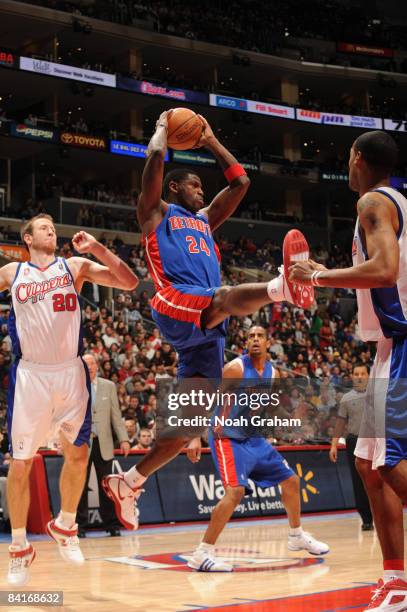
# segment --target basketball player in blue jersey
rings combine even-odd
[[[358,214],[353,243],[353,268],[328,270],[314,262],[296,263],[290,270],[292,279],[305,285],[356,289],[358,306],[359,335],[363,341],[377,341],[377,351],[367,390],[367,402],[355,451],[356,464],[368,494],[383,556],[384,573],[366,610],[396,612],[407,610],[407,579],[404,570],[404,541],[402,501],[407,500],[407,409],[406,396],[407,358],[407,200],[402,194],[390,187],[390,176],[397,163],[398,153],[396,144],[390,135],[381,131],[365,132],[356,139],[351,148],[349,162],[349,184],[351,189],[359,194],[357,209]]]
[[[275,301],[293,301],[291,288],[286,282],[283,274],[269,282],[221,287],[220,256],[212,234],[234,212],[249,188],[249,179],[233,155],[218,141],[206,120],[202,116],[203,134],[197,146],[206,147],[219,162],[229,186],[220,191],[209,205],[204,204],[204,192],[201,180],[196,173],[188,170],[175,170],[164,176],[164,162],[167,146],[168,111],[163,113],[158,120],[155,132],[148,146],[147,157],[142,179],[142,189],[137,208],[137,213],[145,244],[147,264],[157,292],[151,301],[152,315],[163,336],[174,346],[179,356],[178,379],[196,377],[221,380],[227,320],[230,315],[241,316],[253,313],[266,304]],[[185,437],[159,438],[151,451],[134,467],[123,475],[111,475],[104,479],[105,492],[114,502],[119,520],[129,529],[137,529],[138,523],[133,503],[146,478],[177,455],[185,444]]]
[[[211,453],[225,490],[225,495],[218,503],[212,512],[211,519],[202,541],[189,561],[188,566],[196,570],[206,572],[227,572],[233,570],[233,566],[215,557],[215,543],[244,495],[252,492],[249,479],[262,488],[281,486],[281,500],[287,512],[289,524],[288,549],[292,551],[306,550],[314,555],[326,554],[330,549],[325,543],[317,541],[309,534],[302,530],[300,516],[300,489],[298,476],[293,472],[284,458],[262,437],[252,435],[256,432],[254,427],[226,426],[212,428],[209,435]],[[270,391],[275,380],[279,378],[279,374],[268,359],[268,342],[266,330],[259,326],[253,326],[248,332],[247,353],[228,363],[223,369],[223,378],[226,392],[228,380],[232,385],[231,389],[236,392],[236,381],[241,380],[240,390],[244,392],[247,387]],[[227,410],[227,418],[234,419],[244,416],[248,420],[254,414],[248,406],[240,407],[236,405]],[[190,445],[188,455],[193,463],[200,459],[200,443]]]
[[[7,493],[12,535],[12,542],[9,549],[8,583],[16,587],[27,583],[30,567],[36,553],[26,537],[26,527],[29,504],[29,476],[33,459],[39,447],[58,434],[65,459],[60,479],[61,510],[57,518],[47,524],[48,534],[57,542],[61,556],[67,562],[78,565],[84,562],[77,535],[76,510],[85,482],[91,424],[89,373],[82,359],[81,311],[79,301],[79,293],[85,281],[132,291],[139,282],[127,265],[83,230],[73,236],[72,242],[76,252],[95,256],[103,265],[82,257],[73,257],[68,260],[55,256],[57,238],[52,216],[41,214],[24,223],[20,234],[29,252],[29,262],[8,264],[0,269],[0,291],[10,290],[12,301],[9,323],[9,332],[13,345],[14,361],[9,377],[7,414],[11,459],[7,482]]]

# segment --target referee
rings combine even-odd
[[[346,451],[351,474],[356,506],[362,520],[362,531],[369,531],[373,529],[373,520],[368,498],[364,486],[355,466],[355,458],[354,453],[366,400],[366,390],[369,377],[369,367],[364,364],[355,364],[352,371],[353,389],[342,397],[339,408],[330,450],[330,458],[332,462],[337,462],[337,447],[339,438],[342,436],[347,423]]]

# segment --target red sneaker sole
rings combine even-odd
[[[284,272],[286,281],[296,306],[307,309],[314,303],[314,287],[300,285],[289,280],[289,269],[295,262],[309,260],[309,246],[307,241],[301,231],[293,229],[286,234],[283,244],[283,252]]]

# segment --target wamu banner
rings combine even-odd
[[[204,450],[198,463],[192,465],[185,453],[181,454],[147,480],[143,487],[146,491],[139,497],[140,524],[146,524],[176,521],[209,520],[213,508],[224,495],[224,489],[219,475],[216,471],[210,452]],[[323,511],[353,508],[354,503],[349,470],[344,452],[339,452],[337,465],[329,461],[328,450],[286,450],[281,453],[300,480],[300,493],[303,512]],[[281,490],[279,486],[262,489],[249,480],[253,493],[244,497],[234,512],[233,518],[254,517],[261,517],[284,514],[284,509],[281,500]],[[48,483],[51,509],[54,517],[60,510],[59,477],[62,466],[62,456],[46,456],[44,459]],[[98,527],[101,523],[99,508],[99,496],[96,475],[92,469],[88,493],[90,526]],[[142,455],[134,454],[127,457],[117,455],[113,462],[113,472],[119,473],[127,470],[141,460]]]

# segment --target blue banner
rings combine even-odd
[[[207,105],[209,102],[209,93],[192,91],[187,89],[175,88],[163,85],[159,85],[148,81],[138,81],[138,80],[126,77],[118,76],[117,79],[117,86],[118,88],[148,95],[163,97],[177,101],[191,103],[203,104]]]
[[[199,463],[193,465],[183,453],[158,471],[143,486],[145,492],[140,497],[138,504],[140,511],[140,524],[176,521],[209,520],[213,508],[224,495],[224,491],[220,477],[216,471],[210,454],[204,452]],[[329,459],[328,450],[315,450],[282,451],[281,453],[300,480],[300,489],[302,512],[325,511],[349,509],[355,507],[350,473],[345,450],[338,451],[338,462],[334,465]],[[281,500],[281,495],[279,486],[261,489],[249,481],[253,490],[252,495],[244,497],[234,513],[233,517],[281,515],[285,513]],[[60,508],[60,501],[58,481],[62,463],[61,456],[44,456],[52,512],[55,516]],[[100,525],[98,494],[96,477],[92,472],[89,484],[89,511],[90,523],[96,526]],[[126,457],[117,455],[113,462],[113,471],[119,473],[127,470],[141,460],[142,455],[130,455]]]
[[[122,141],[112,140],[110,143],[110,152],[116,154],[129,156],[133,157],[144,158],[146,157],[147,146],[145,145],[134,143],[130,143]],[[168,150],[165,157],[165,161],[169,161],[169,156]]]
[[[210,94],[210,105],[224,108],[244,111],[248,110],[247,100],[215,94]]]
[[[407,190],[407,178],[403,177],[391,177],[390,179],[390,183],[391,187],[392,187],[399,190]]]

